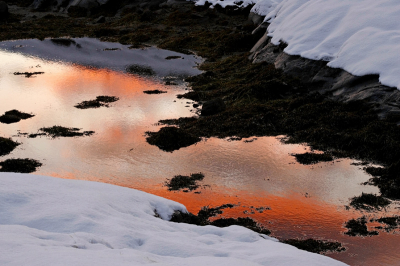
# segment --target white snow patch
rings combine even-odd
[[[385,85],[400,88],[400,25],[399,21],[400,15],[400,6],[398,0],[354,0],[350,1],[342,0],[258,0],[251,11],[262,16],[266,16],[265,21],[271,23],[268,30],[274,44],[278,44],[283,41],[288,44],[284,52],[291,55],[299,55],[307,59],[329,61],[328,66],[343,69],[354,75],[359,76],[371,74],[376,74],[380,76],[380,82]],[[256,2],[247,0],[241,6]],[[208,0],[214,5],[222,1]],[[205,0],[200,0],[196,4],[204,4]]]
[[[0,173],[0,180],[0,259],[0,265],[98,265],[144,265],[148,264],[165,265],[228,265],[232,266],[275,265],[346,265],[327,257],[307,252],[279,242],[275,239],[238,226],[223,228],[208,226],[202,227],[193,225],[173,223],[167,221],[175,210],[186,211],[185,207],[181,204],[136,190],[95,182],[59,179],[51,177],[9,173]],[[155,209],[162,218],[155,218],[154,213]]]
[[[284,41],[289,45],[284,51],[289,54],[301,56],[308,59],[329,61],[328,66],[343,69],[354,75],[359,76],[371,74],[379,74],[381,84],[400,88],[400,55],[399,51],[400,31],[400,24],[398,19],[400,15],[400,6],[396,0],[389,0],[376,1],[368,0],[354,0],[350,1],[334,0],[283,0],[275,9],[268,13],[264,13],[266,16],[265,20],[271,23],[268,30],[274,44]],[[264,2],[269,0],[260,0]]]

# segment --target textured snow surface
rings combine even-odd
[[[380,82],[385,85],[400,88],[400,5],[398,0],[307,0],[266,0],[252,1],[246,0],[241,6],[256,3],[251,11],[257,14],[266,16],[265,20],[271,23],[268,30],[274,44],[278,44],[282,41],[289,45],[284,51],[291,55],[299,55],[307,59],[329,61],[328,66],[343,69],[356,76],[375,74],[380,75]],[[214,5],[222,1],[208,0]],[[196,4],[204,4],[205,0],[199,0]],[[226,5],[235,1],[223,1]]]
[[[400,3],[395,0],[383,0],[379,1],[369,0],[354,0],[350,1],[340,0],[283,0],[274,10],[266,14],[266,21],[271,22],[268,31],[273,43],[277,44],[281,41],[288,43],[288,47],[284,50],[288,54],[301,56],[308,59],[329,61],[328,66],[335,68],[341,68],[357,76],[372,74],[379,74],[381,83],[385,85],[400,88]]]
[[[143,265],[147,264],[164,265],[227,265],[231,266],[274,265],[346,265],[327,257],[299,250],[294,247],[278,242],[274,239],[237,226],[222,228],[210,226],[201,227],[192,225],[167,222],[174,210],[186,211],[185,207],[181,204],[136,190],[95,182],[59,179],[51,177],[8,173],[0,173],[0,258],[0,265],[97,265]],[[163,219],[154,216],[155,210]]]

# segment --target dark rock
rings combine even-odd
[[[49,10],[52,3],[52,1],[48,0],[34,0],[31,6],[32,6],[33,9],[39,11],[44,11]]]
[[[106,20],[104,16],[101,16],[95,20],[95,23],[102,23],[106,22]]]
[[[86,17],[88,12],[88,10],[86,8],[78,6],[72,6],[68,8],[68,15],[72,17]]]
[[[23,113],[17,110],[6,111],[1,117],[0,115],[0,123],[2,123],[9,124],[18,122],[22,119],[27,119],[33,117],[34,115],[26,113]]]
[[[35,172],[38,167],[43,166],[41,165],[43,164],[36,160],[32,159],[8,159],[0,163],[0,172],[7,172],[26,173],[30,173]]]
[[[249,15],[248,20],[254,23],[254,25],[260,25],[264,20],[265,16],[261,16],[252,12],[250,12]]]
[[[155,16],[152,11],[148,10],[147,10],[142,13],[144,14],[141,14],[140,19],[140,21],[151,21]]]
[[[4,1],[0,1],[0,22],[1,20],[5,20],[7,19],[9,14],[8,10],[8,6]]]
[[[201,114],[203,116],[207,116],[216,114],[221,112],[225,110],[226,108],[226,106],[224,102],[221,98],[216,98],[218,99],[215,99],[205,102],[202,107]]]
[[[162,150],[169,152],[173,152],[174,150],[178,150],[181,148],[189,146],[198,142],[201,140],[199,137],[195,136],[188,132],[182,129],[174,127],[163,127],[157,132],[145,132],[148,136],[146,139],[149,144],[154,145],[158,147]]]
[[[56,45],[70,47],[68,46],[74,45],[76,46],[77,45],[75,41],[73,39],[67,38],[54,38],[50,39],[51,42]]]
[[[300,80],[303,84],[307,84],[311,93],[317,92],[323,95],[328,95],[333,100],[344,102],[364,101],[372,106],[378,113],[379,117],[389,117],[400,122],[400,91],[395,88],[382,85],[379,81],[379,75],[370,75],[359,77],[353,75],[344,70],[331,68],[327,66],[327,61],[306,59],[295,55],[289,55],[284,52],[287,44],[283,43],[279,45],[275,45],[271,43],[271,38],[267,36],[267,31],[264,36],[258,41],[251,50],[250,60],[254,63],[259,63],[264,62],[272,64],[286,75]]]

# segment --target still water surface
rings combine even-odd
[[[345,210],[350,198],[365,193],[379,193],[377,188],[360,184],[371,178],[357,166],[352,164],[353,160],[345,159],[309,166],[299,165],[291,154],[309,151],[309,147],[302,145],[283,145],[277,137],[265,137],[236,141],[211,138],[192,146],[168,153],[146,143],[144,132],[159,130],[157,123],[160,119],[176,118],[196,115],[193,102],[175,97],[187,89],[183,77],[200,73],[195,67],[202,60],[195,57],[157,49],[130,50],[125,46],[113,43],[102,43],[96,40],[83,38],[67,46],[60,46],[50,41],[26,40],[0,43],[0,114],[13,109],[35,114],[33,118],[13,124],[0,124],[0,134],[22,143],[10,155],[0,158],[32,158],[40,161],[44,165],[35,173],[63,178],[99,181],[134,188],[165,197],[185,204],[189,211],[196,213],[203,206],[216,206],[228,203],[235,204],[234,208],[225,210],[223,215],[233,217],[250,216],[266,226],[277,238],[315,238],[341,241],[348,249],[345,253],[327,255],[353,265],[400,265],[400,248],[398,234],[381,232],[379,236],[362,238],[345,236],[343,225],[348,219],[362,217],[362,213],[352,210]],[[17,133],[36,133],[40,127],[50,127],[56,125],[92,130],[96,133],[89,137],[52,139],[47,137],[27,138]],[[205,176],[199,193],[169,192],[163,183],[175,175],[187,175],[201,171]],[[100,95],[116,96],[121,99],[107,108],[81,110],[74,107],[77,103],[95,98]],[[153,67],[157,75],[150,77],[127,74],[125,68],[131,64]],[[15,72],[45,72],[28,78],[12,74]],[[160,95],[144,95],[143,91],[156,89],[168,92]],[[398,213],[397,204],[388,210],[388,214]],[[386,214],[363,213],[369,217],[379,217]],[[172,80],[178,85],[166,86],[165,79]],[[181,58],[166,60],[166,56],[180,56]]]

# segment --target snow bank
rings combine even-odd
[[[354,75],[359,76],[371,74],[376,74],[380,76],[380,82],[385,85],[400,88],[400,55],[399,51],[400,37],[400,6],[398,0],[354,0],[350,1],[342,0],[263,0],[255,1],[245,0],[242,6],[257,2],[251,11],[259,15],[266,16],[265,20],[271,23],[268,30],[274,44],[279,44],[280,41],[286,42],[289,46],[283,51],[291,55],[299,55],[307,59],[329,61],[328,66],[343,69]],[[232,0],[228,1],[207,0],[213,4],[231,5]],[[196,4],[204,4],[205,0],[199,0]]]
[[[268,31],[273,43],[277,44],[281,41],[288,43],[288,47],[283,51],[291,55],[299,55],[308,59],[329,61],[328,66],[335,68],[341,68],[357,76],[372,74],[380,74],[380,83],[400,89],[400,55],[399,51],[400,35],[400,6],[396,0],[383,0],[379,1],[367,0],[354,0],[350,1],[338,0],[283,0],[275,9],[267,14],[265,20],[271,22]]]
[[[294,247],[278,242],[274,239],[237,226],[219,228],[211,226],[201,227],[192,225],[172,223],[167,221],[174,210],[186,211],[185,207],[178,203],[139,191],[107,184],[86,181],[66,180],[49,177],[22,174],[0,173],[0,182],[0,265],[114,265],[143,265],[152,263],[158,265],[247,265],[345,265],[327,257],[299,250]],[[163,218],[154,217],[155,211]]]

